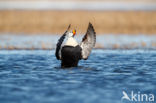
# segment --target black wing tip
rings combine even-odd
[[[89,27],[93,27],[92,23],[90,21],[89,23]]]
[[[96,43],[96,33],[94,28],[91,22],[89,22],[89,24],[88,29],[92,29],[92,30],[94,33],[94,39]],[[95,47],[95,44],[94,45]]]
[[[95,34],[96,34],[95,30],[91,22],[89,22],[88,28],[92,29],[94,33]]]
[[[71,25],[70,23],[67,30],[69,30],[71,26]]]

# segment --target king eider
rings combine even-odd
[[[71,25],[69,25],[67,30],[65,32],[60,38],[57,43],[56,48],[56,50],[55,55],[58,60],[61,60],[61,66],[64,67],[76,67],[78,64],[79,60],[83,59],[86,60],[87,60],[90,54],[92,49],[95,45],[96,39],[96,34],[93,27],[91,23],[89,23],[87,31],[85,35],[82,40],[82,41],[79,45],[77,42],[74,38],[75,34],[76,34],[76,30],[74,30],[70,32],[69,33],[70,26]],[[67,41],[66,41],[63,46],[62,44],[63,42],[66,37],[67,37]]]

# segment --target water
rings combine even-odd
[[[152,49],[156,50],[156,35],[142,35],[144,34],[136,35],[130,35],[122,34],[120,35],[106,34],[104,35],[97,35],[96,39],[96,43],[95,48],[113,49]],[[8,49],[29,49],[54,49],[56,48],[56,44],[58,40],[60,37],[60,35],[50,35],[46,34],[38,35],[27,35],[21,34],[17,35],[9,33],[10,34],[0,34],[0,48],[1,50]],[[75,38],[78,42],[79,43],[81,42],[84,35],[79,35],[78,33]]]
[[[56,60],[54,54],[54,50],[50,51],[51,50],[11,50],[13,51],[1,50],[0,53],[0,102],[3,103],[65,103],[121,103],[122,91],[128,92],[129,96],[131,91],[149,94],[150,92],[156,96],[156,51],[152,50],[108,50],[98,49],[93,51],[91,55],[87,61],[80,61],[79,67],[64,69],[60,69],[60,62]]]

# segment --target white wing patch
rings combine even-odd
[[[88,59],[89,56],[93,47],[95,46],[96,38],[96,34],[93,27],[91,23],[90,22],[86,33],[84,37],[83,38],[82,42],[81,42],[80,46],[82,49],[82,59],[86,59],[84,60]]]

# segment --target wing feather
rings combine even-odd
[[[82,49],[82,53],[81,51],[82,57],[82,59],[86,60],[86,58],[87,60],[89,56],[93,47],[95,46],[96,38],[96,33],[94,29],[92,24],[90,23],[89,23],[87,31],[84,37],[83,38],[81,43],[80,46]]]
[[[71,25],[69,25],[67,29],[64,33],[59,39],[56,46],[56,50],[55,55],[58,60],[62,59],[61,58],[60,49],[61,51],[61,46],[65,38],[67,33],[69,30]]]

